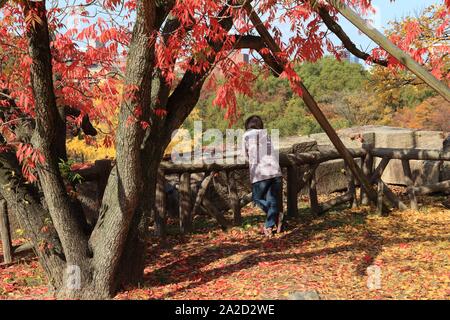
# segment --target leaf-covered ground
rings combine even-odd
[[[140,288],[132,288],[117,295],[116,299],[286,299],[291,292],[316,290],[323,299],[450,299],[450,210],[445,209],[437,198],[425,199],[420,211],[395,212],[386,218],[370,214],[370,208],[346,209],[332,212],[323,217],[314,218],[307,214],[302,214],[298,220],[289,222],[287,231],[271,239],[266,239],[259,234],[259,224],[265,219],[258,210],[251,208],[244,209],[245,224],[243,228],[234,228],[227,232],[218,231],[206,221],[197,221],[198,233],[185,237],[173,233],[164,245],[157,243],[155,238],[149,248],[151,258],[145,270],[145,281]],[[36,261],[32,260],[7,267],[0,267],[0,299],[32,299],[51,298],[51,293],[47,290],[42,272]],[[367,268],[374,265],[379,266],[381,271],[380,289],[370,290],[367,285],[368,279]]]

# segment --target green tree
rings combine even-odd
[[[288,81],[264,74],[259,74],[253,86],[253,96],[249,97],[239,96],[238,103],[240,116],[237,122],[230,126],[235,128],[243,126],[245,118],[253,114],[259,114],[264,119],[266,127],[279,129],[281,136],[298,135],[305,135],[320,132],[321,128],[310,114],[301,98],[292,94]],[[334,105],[336,101],[342,101],[344,91],[346,96],[364,91],[364,86],[368,78],[369,74],[361,65],[344,61],[338,61],[331,56],[327,56],[314,63],[307,62],[297,66],[296,70],[317,101],[324,107],[337,129],[356,123],[345,118],[345,114],[337,111]],[[223,131],[231,125],[225,118],[225,110],[212,106],[214,94],[210,92],[205,92],[196,108],[196,118],[204,120],[204,128],[217,128]],[[193,129],[193,117],[189,117],[184,124],[186,128]],[[255,67],[255,76],[258,71]]]

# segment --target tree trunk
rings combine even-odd
[[[34,249],[47,276],[50,284],[53,289],[60,288],[63,284],[63,271],[65,267],[65,258],[62,247],[55,229],[52,226],[50,217],[47,210],[40,204],[37,192],[30,184],[24,184],[20,177],[20,168],[16,156],[12,153],[0,153],[0,183],[1,187],[0,192],[12,210],[11,211],[19,222],[22,229],[26,231],[26,235],[34,245]]]
[[[12,205],[35,247],[36,252],[52,284],[57,290],[59,297],[98,299],[112,297],[121,286],[139,282],[143,274],[149,213],[153,209],[157,170],[159,166],[163,151],[170,141],[172,131],[180,126],[197,103],[207,73],[211,68],[215,58],[212,54],[208,59],[212,65],[206,70],[198,74],[188,71],[173,92],[165,85],[161,85],[166,80],[155,75],[154,68],[155,58],[154,37],[175,2],[137,1],[136,19],[128,54],[123,97],[119,115],[119,122],[116,134],[116,164],[109,175],[101,202],[99,217],[92,234],[87,236],[77,216],[82,214],[79,208],[73,205],[58,166],[59,159],[66,159],[65,138],[66,127],[64,109],[58,108],[53,87],[52,61],[45,5],[45,1],[29,1],[24,4],[24,15],[37,14],[41,22],[28,26],[27,35],[31,60],[31,83],[35,105],[36,123],[32,141],[34,148],[40,151],[45,158],[45,163],[37,169],[44,198],[30,185],[24,184],[20,177],[20,168],[14,154],[0,154],[0,174],[1,192],[6,201]],[[232,17],[222,18],[230,7],[226,4],[220,13],[219,24],[228,30],[232,28]],[[168,114],[163,120],[156,116],[155,108],[166,109]],[[209,40],[215,52],[222,48],[223,42]],[[153,93],[153,82],[160,82],[160,88]],[[150,129],[143,130],[142,121],[148,122]]]

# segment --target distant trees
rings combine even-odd
[[[436,93],[416,77],[396,63],[386,67],[374,64],[368,71],[362,65],[345,61],[338,61],[335,57],[327,56],[315,62],[306,62],[295,67],[303,81],[329,118],[335,128],[372,124],[392,125],[433,130],[449,130],[447,116],[450,112],[450,104],[442,98],[436,97]],[[265,119],[268,128],[279,128],[281,136],[302,135],[320,132],[321,128],[307,110],[301,98],[292,94],[288,81],[265,74],[261,74],[255,69],[256,80],[252,88],[253,96],[238,96],[238,110],[241,116],[233,126],[242,127],[245,117],[256,112]],[[450,81],[450,53],[448,44],[450,40],[450,26],[444,22],[447,18],[445,5],[431,5],[416,17],[407,17],[401,21],[391,23],[391,27],[387,34],[394,42],[427,67],[435,76],[444,81]],[[184,126],[192,129],[193,119],[202,119],[205,127],[224,129],[229,126],[229,122],[225,117],[225,111],[211,105],[215,97],[213,92],[205,90],[195,110],[195,116],[187,119]],[[380,53],[375,49],[374,57]]]
[[[439,95],[428,99],[416,106],[411,108],[404,108],[395,114],[392,123],[395,125],[411,128],[434,130],[438,130],[446,132],[450,132],[450,104],[441,97]]]
[[[416,16],[404,18],[400,21],[391,23],[391,27],[387,33],[391,40],[425,66],[438,78],[448,83],[450,79],[450,51],[449,47],[450,37],[450,27],[448,23],[448,14],[444,5],[432,5]],[[389,123],[394,117],[398,120],[393,122],[397,125],[412,125],[417,126],[422,120],[408,121],[404,124],[397,119],[413,116],[415,107],[431,97],[436,96],[435,92],[407,70],[390,67],[386,68],[374,66],[371,72],[368,85],[375,94],[377,103],[383,107],[384,123]],[[439,108],[443,111],[450,112],[450,104],[443,99],[431,100],[431,105],[440,100]],[[439,123],[428,122],[426,129],[438,129],[442,127]],[[396,117],[397,112],[401,115]]]
[[[238,102],[240,117],[233,127],[242,127],[246,116],[256,113],[260,114],[265,120],[267,127],[280,129],[280,135],[291,135],[316,133],[321,131],[320,127],[307,110],[301,98],[292,93],[287,80],[280,79],[268,74],[259,74],[255,72],[257,78],[252,88],[252,97],[238,97]],[[350,63],[346,61],[338,61],[333,57],[329,56],[312,63],[305,63],[295,68],[318,102],[325,106],[328,115],[336,115],[340,112],[329,109],[339,96],[345,94],[357,94],[357,92],[363,91],[364,85],[368,78],[368,73],[362,65]],[[202,119],[205,127],[212,127],[224,130],[229,126],[229,121],[224,118],[225,110],[212,106],[212,102],[215,96],[213,92],[206,91],[197,106],[194,116],[189,117],[185,123],[186,128],[191,129],[195,119]],[[354,124],[349,120],[335,119],[334,124],[340,127]]]

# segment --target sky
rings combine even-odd
[[[375,15],[367,17],[366,18],[370,19],[378,30],[382,32],[389,27],[389,21],[400,20],[405,16],[416,15],[431,4],[442,4],[444,0],[396,0],[392,3],[391,0],[372,0],[373,5],[377,11]],[[340,24],[344,30],[350,37],[353,41],[362,51],[369,52],[377,46],[375,43],[366,36],[361,34],[351,23],[347,21],[344,17],[340,16],[339,21]],[[330,37],[335,43],[340,45],[340,41],[335,37]],[[287,30],[286,35],[290,33],[288,30],[289,26],[286,25],[286,29],[281,25],[281,30]],[[64,3],[69,0],[54,0],[60,3]],[[72,25],[70,22],[66,25]]]
[[[401,20],[401,18],[406,16],[415,15],[430,5],[435,4],[442,4],[443,0],[397,0],[393,3],[388,0],[372,0],[373,6],[377,9],[377,13],[373,17],[369,18],[374,22],[374,26],[380,31],[383,32],[388,26],[389,21],[397,20]],[[340,23],[342,27],[359,48],[361,48],[367,51],[376,47],[375,43],[365,36],[360,34],[360,32],[349,22],[342,16],[340,18]]]

